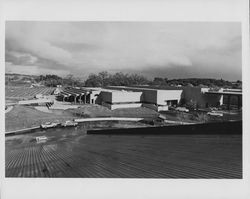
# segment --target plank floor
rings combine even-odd
[[[48,136],[48,141],[44,143],[35,143],[34,137],[45,133],[41,132],[30,135],[14,136],[6,137],[6,177],[44,177],[99,178],[217,178],[221,179],[228,178],[233,179],[238,178],[242,178],[242,135],[161,135],[153,136],[147,135],[143,136],[139,135],[135,136],[123,135],[87,135],[83,132],[72,130],[73,132],[46,132],[45,135]]]

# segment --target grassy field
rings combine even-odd
[[[54,109],[52,113],[48,113],[37,110],[33,107],[16,105],[11,111],[5,114],[5,127],[6,131],[10,131],[38,126],[42,123],[49,121],[59,120],[61,122],[63,121],[81,117],[134,117],[153,118],[157,117],[158,113],[149,109],[145,108],[141,108],[121,109],[112,111],[105,107],[97,105],[85,105],[78,109],[59,110],[55,110]]]
[[[150,109],[144,107],[134,108],[127,108],[121,109],[111,110],[106,107],[98,105],[85,105],[80,108],[76,109],[71,109],[69,110],[71,113],[80,117],[137,117],[150,118],[154,118],[158,117],[159,114],[157,112]]]
[[[64,120],[75,118],[75,116],[71,113],[66,111],[60,110],[55,111],[52,113],[48,113],[42,112],[37,110],[32,107],[22,106],[16,105],[11,111],[5,114],[5,129],[6,131],[10,131],[37,126],[44,122],[57,120],[62,121],[66,121]]]
[[[179,121],[186,122],[198,123],[209,122],[221,122],[233,120],[238,120],[236,121],[242,120],[242,114],[240,111],[236,112],[227,112],[223,113],[223,117],[211,116],[206,114],[208,113],[204,112],[189,112],[189,113],[173,111],[165,111],[160,113],[166,117],[167,120]]]
[[[79,118],[110,117],[137,117],[144,118],[149,121],[155,119],[160,115],[157,112],[147,108],[142,107],[138,108],[121,109],[111,110],[105,107],[98,105],[84,105],[77,109],[57,110],[53,110],[52,113],[48,113],[37,110],[33,107],[24,106],[16,105],[11,111],[5,114],[6,117],[5,124],[6,131],[10,131],[15,130],[37,126],[44,122],[48,121],[52,121],[56,120],[63,121],[75,118]],[[242,120],[242,116],[241,112],[232,114],[226,114],[222,117],[209,116],[205,113],[185,113],[181,112],[167,111],[162,113],[166,118],[168,120],[183,122],[195,123],[212,122],[220,122],[232,120]]]

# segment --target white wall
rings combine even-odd
[[[183,91],[181,90],[166,90],[146,89],[142,89],[142,90],[138,92],[139,89],[135,89],[138,90],[133,92],[121,91],[112,91],[110,92],[106,91],[102,91],[102,101],[112,103],[118,103],[137,102],[142,102],[161,105],[166,105],[166,101],[173,100],[177,100],[178,104],[179,103]]]
[[[112,92],[112,103],[118,103],[135,102],[140,102],[141,100],[142,92],[129,92],[123,91],[125,92],[121,91],[122,92],[117,91],[119,92]]]
[[[177,100],[178,104],[181,98],[181,95],[183,91],[181,90],[158,90],[157,93],[157,104],[160,105],[166,105],[166,101],[171,100]]]
[[[96,104],[96,101],[99,96],[101,91],[92,91],[92,93],[90,95],[90,103],[92,103],[92,99],[93,99],[93,103]]]
[[[102,92],[102,101],[112,103],[121,103],[136,102],[140,102],[141,100],[142,92],[133,92],[119,91],[105,92],[106,91]]]
[[[142,105],[142,103],[136,103],[122,104],[108,104],[103,102],[102,105],[112,110],[122,108],[134,108],[141,107]]]

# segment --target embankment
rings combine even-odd
[[[160,134],[242,134],[242,121],[237,121],[235,122],[224,122],[208,123],[196,124],[184,125],[168,126],[158,127],[136,128],[122,129],[124,128],[116,129],[110,129],[92,130],[88,130],[87,133],[90,134],[114,134],[119,135],[123,134],[128,135],[149,134],[155,135]]]

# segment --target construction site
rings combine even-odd
[[[242,139],[242,92],[238,90],[221,89],[217,90],[199,87],[170,87],[166,89],[159,89],[136,87],[109,86],[104,88],[90,87],[60,87],[55,88],[43,87],[30,88],[6,86],[6,93],[5,126],[6,132],[6,177],[72,177],[95,178],[224,178],[242,178]],[[75,127],[62,127],[67,125]]]

